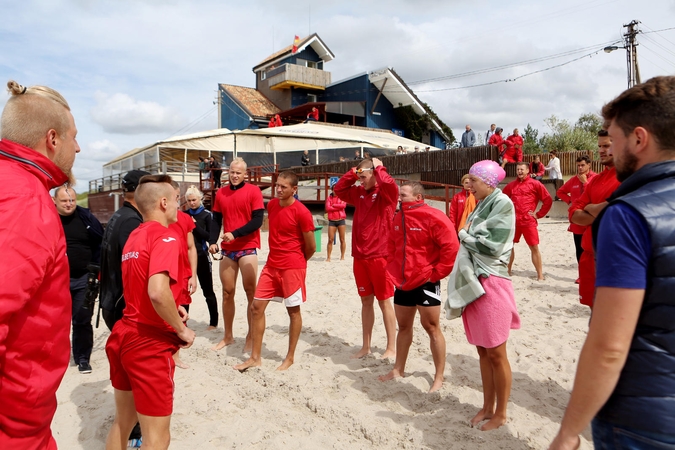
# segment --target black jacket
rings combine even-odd
[[[90,247],[92,251],[92,258],[91,263],[100,264],[101,250],[101,244],[104,233],[103,227],[99,221],[87,208],[76,206],[76,212],[87,230],[90,242]]]
[[[124,307],[121,261],[123,249],[130,235],[143,221],[141,214],[131,203],[125,201],[122,207],[112,215],[106,227],[101,248],[101,261],[100,304],[104,312],[104,318],[108,327],[112,329],[113,320],[109,319],[105,312],[114,313],[115,320],[121,319],[121,313]]]

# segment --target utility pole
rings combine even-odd
[[[640,22],[635,19],[628,24],[622,26],[628,30],[624,33],[625,43],[625,47],[627,55],[627,64],[628,88],[630,88],[641,82],[637,57],[637,45],[636,37],[639,32],[637,27]]]

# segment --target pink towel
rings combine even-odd
[[[505,342],[508,338],[510,329],[520,329],[520,318],[517,311],[513,287],[510,280],[495,276],[484,277],[480,276],[479,280],[486,293],[467,306],[463,312],[462,317],[468,342],[474,345],[486,348],[494,348]]]

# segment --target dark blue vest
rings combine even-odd
[[[675,433],[675,161],[666,161],[646,165],[625,180],[609,199],[610,204],[620,202],[629,205],[643,217],[647,224],[651,238],[652,256],[649,262],[646,293],[626,363],[622,371],[614,392],[598,414],[599,418],[615,424],[655,433],[670,434]],[[602,217],[601,213],[593,225],[593,242],[597,242],[596,236]]]

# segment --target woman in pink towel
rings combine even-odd
[[[485,431],[497,428],[507,422],[507,405],[511,387],[512,377],[506,350],[506,343],[510,330],[520,328],[520,319],[517,311],[513,287],[507,271],[507,265],[510,256],[515,225],[515,216],[513,204],[496,186],[506,176],[504,171],[495,161],[480,161],[470,168],[470,189],[479,203],[460,233],[460,243],[472,253],[475,275],[486,293],[467,305],[462,314],[462,318],[468,342],[476,346],[479,356],[484,400],[483,407],[471,420],[471,426],[476,426],[487,420],[480,429]]]

